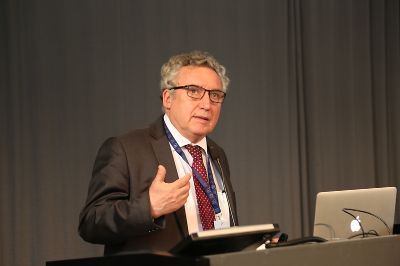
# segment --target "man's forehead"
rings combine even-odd
[[[175,79],[176,85],[194,85],[205,86],[209,87],[210,86],[216,88],[222,88],[222,83],[221,79],[214,69],[207,66],[194,66],[191,65],[180,68]],[[183,82],[184,83],[190,82],[188,83],[193,82],[193,84],[179,84]]]

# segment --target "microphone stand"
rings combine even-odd
[[[224,174],[220,160],[218,156],[216,156],[216,160],[220,171],[221,173],[222,182],[224,191],[225,191],[228,205],[229,210],[231,218],[232,218],[233,226],[236,226],[235,217],[234,219],[230,198],[230,196],[226,187],[225,177]]]

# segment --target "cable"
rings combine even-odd
[[[342,211],[353,217],[355,220],[356,221],[357,221],[361,229],[362,233],[362,237],[364,238],[366,237],[364,229],[359,219],[359,218],[356,217],[356,216],[349,212],[349,210],[353,210],[354,209],[343,208]]]
[[[390,227],[388,225],[383,219],[376,215],[370,212],[357,209],[347,208],[343,208],[342,210],[347,213],[351,215],[348,211],[354,211],[364,213],[372,216],[380,220],[385,226],[387,230],[389,235],[391,234]],[[352,216],[354,217],[353,214]],[[360,224],[361,226],[361,223]]]
[[[373,235],[374,236],[379,236],[379,235],[375,230],[371,230],[366,233],[364,234],[367,236]],[[352,239],[359,236],[363,236],[362,232],[361,234],[358,234],[350,236],[348,239]]]

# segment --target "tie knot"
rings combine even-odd
[[[194,159],[198,159],[202,160],[202,148],[200,146],[196,145],[193,145],[189,144],[184,146],[186,147],[186,148],[189,152],[193,158]]]

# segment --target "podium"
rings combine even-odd
[[[140,251],[125,254],[108,256],[76,259],[55,261],[50,261],[46,262],[46,266],[132,266],[136,265],[145,266],[153,266],[157,265],[168,266],[209,266],[209,259],[202,257],[188,257],[176,256],[171,254],[167,252],[160,252]]]
[[[166,265],[225,266],[271,266],[276,265],[285,266],[287,265],[306,266],[322,265],[327,266],[349,265],[354,266],[373,266],[377,265],[394,266],[400,265],[400,236],[396,235],[391,236],[373,237],[361,239],[331,241],[322,243],[310,243],[293,246],[272,248],[259,251],[244,251],[196,257],[175,256],[168,253],[152,253],[140,252],[123,255],[47,262],[47,266],[112,266],[116,265],[120,266],[151,265]]]
[[[400,265],[400,236],[396,235],[391,236],[371,237],[360,239],[329,241],[321,243],[309,243],[293,246],[273,248],[260,251],[246,251],[234,253],[208,256],[211,266],[220,266],[224,265],[235,266],[243,265],[250,266],[268,266],[276,265],[287,266],[291,265],[302,266],[321,266],[319,265],[330,266],[348,265],[355,266],[373,266],[380,265],[391,266]]]

